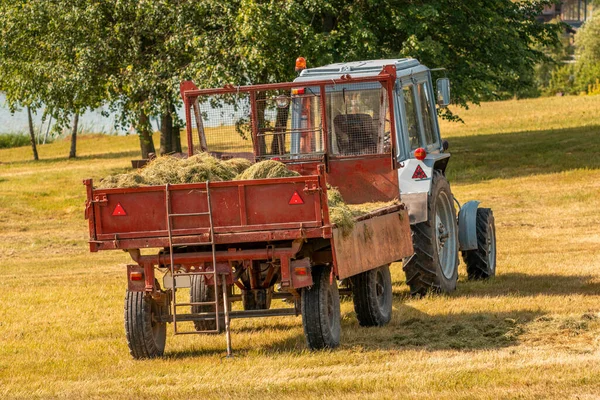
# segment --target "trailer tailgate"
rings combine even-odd
[[[167,213],[171,214],[171,231],[173,237],[209,234],[209,215],[188,215],[208,213],[207,183],[155,186],[121,189],[93,189],[91,180],[83,181],[88,187],[88,197],[86,215],[90,221],[90,243],[145,238],[168,238]],[[319,182],[319,176],[304,176],[298,177],[208,183],[212,207],[212,215],[215,234],[284,230],[299,230],[323,227],[323,219],[321,209],[322,193]]]
[[[334,256],[336,261],[338,279],[343,279],[377,267],[401,260],[413,254],[413,248],[408,213],[402,204],[391,208],[372,213],[357,220],[354,228],[350,234],[344,236],[340,229],[333,229]]]

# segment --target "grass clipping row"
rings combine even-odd
[[[102,189],[115,188],[131,188],[156,185],[194,183],[199,183],[210,181],[246,180],[300,176],[297,172],[289,170],[283,163],[272,160],[263,161],[253,164],[248,160],[241,158],[236,158],[228,160],[219,160],[206,153],[202,153],[183,159],[165,156],[157,158],[138,170],[130,173],[108,176],[100,181],[98,188]],[[355,224],[354,219],[376,209],[391,205],[391,203],[370,203],[348,206],[344,201],[340,193],[336,188],[331,187],[327,189],[330,218],[330,222],[336,225],[345,237],[350,234]]]

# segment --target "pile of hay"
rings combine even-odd
[[[131,173],[111,176],[105,178],[100,181],[98,188],[126,188],[144,186],[187,183],[196,183],[208,181],[224,181],[234,179],[238,174],[251,165],[250,161],[243,159],[233,159],[225,161],[218,160],[207,153],[201,153],[184,159],[166,156],[156,158],[144,167]]]
[[[349,235],[352,231],[354,227],[354,216],[350,208],[344,201],[339,190],[330,186],[327,190],[327,194],[329,210],[330,222],[336,225],[341,231],[343,236]]]
[[[359,217],[367,214],[373,211],[393,206],[394,205],[399,205],[400,203],[398,199],[387,202],[376,202],[348,205],[348,207],[352,213],[353,217]]]
[[[241,158],[235,158],[228,160],[220,160],[207,153],[201,153],[184,159],[166,156],[156,158],[144,167],[132,173],[109,176],[101,180],[97,187],[102,189],[113,188],[129,188],[143,186],[190,183],[196,183],[208,181],[222,181],[256,179],[299,176],[296,172],[287,169],[285,164],[272,160],[268,160],[253,164],[248,160]]]
[[[285,164],[274,160],[266,160],[261,162],[254,164],[238,175],[236,179],[241,180],[262,179],[300,176],[300,174],[287,168]]]
[[[245,180],[301,176],[296,172],[288,169],[285,164],[274,160],[268,160],[252,164],[249,160],[238,158],[223,161],[215,158],[206,152],[184,159],[166,156],[157,158],[141,169],[125,174],[109,176],[101,180],[98,187],[102,189],[113,188],[131,188],[143,186],[189,183],[197,183],[209,181]],[[364,215],[374,210],[395,204],[397,201],[385,203],[383,202],[369,203],[347,206],[337,188],[328,187],[327,193],[330,218],[330,222],[338,227],[344,236],[349,235],[354,227],[355,217]]]
[[[354,227],[356,218],[368,214],[373,211],[391,206],[400,204],[397,199],[389,202],[375,202],[351,205],[347,205],[344,201],[342,196],[338,189],[329,186],[327,192],[330,218],[330,222],[336,225],[341,231],[343,236],[348,236],[352,231]]]

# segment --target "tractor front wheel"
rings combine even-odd
[[[434,170],[431,192],[428,198],[428,220],[411,226],[413,234],[413,242],[415,254],[410,258],[406,259],[403,266],[406,276],[407,283],[412,295],[424,295],[429,291],[448,293],[455,290],[458,274],[458,233],[455,208],[449,183],[440,171]]]

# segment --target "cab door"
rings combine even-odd
[[[441,143],[437,121],[433,92],[429,72],[423,72],[414,75],[398,79],[396,89],[396,104],[399,114],[397,130],[397,142],[399,146],[398,159],[399,165],[398,174],[401,200],[407,205],[411,223],[417,223],[427,220],[427,197],[430,190],[433,173],[433,164],[432,160],[416,160],[414,151],[419,148],[425,149],[429,158],[435,158],[435,155],[440,153]]]

